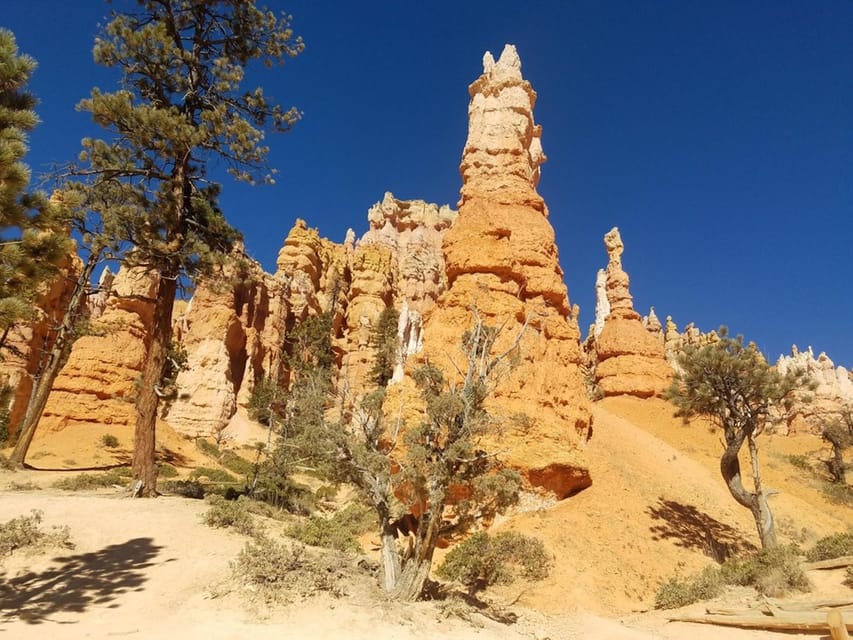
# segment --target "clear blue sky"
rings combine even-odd
[[[305,113],[292,134],[270,137],[272,164],[280,170],[277,186],[248,188],[224,179],[222,203],[229,220],[245,233],[248,251],[269,271],[295,217],[302,217],[332,240],[341,241],[350,226],[360,235],[367,229],[366,210],[389,189],[398,197],[456,204],[460,183],[458,166],[467,131],[467,85],[480,74],[483,51],[499,53],[506,42],[517,44],[527,77],[540,95],[535,114],[548,158],[539,188],[549,205],[571,301],[580,304],[583,331],[593,318],[595,272],[607,263],[601,236],[614,225],[620,226],[636,309],[645,314],[652,304],[661,318],[671,314],[681,329],[690,320],[706,331],[723,323],[757,343],[773,360],[793,343],[827,353],[838,364],[853,367],[853,2],[847,0],[781,1],[647,1],[335,2],[319,0],[273,1],[266,4],[290,13],[307,46],[303,55],[259,78],[268,93]],[[85,114],[74,113],[74,105],[95,85],[112,90],[115,79],[91,62],[92,37],[109,8],[97,0],[3,0],[0,25],[14,30],[21,50],[36,58],[40,66],[30,86],[40,99],[41,125],[32,137],[29,161],[36,172],[77,156],[80,138],[95,131]]]

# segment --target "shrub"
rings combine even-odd
[[[40,526],[44,514],[38,510],[32,510],[30,515],[17,517],[0,524],[0,557],[5,557],[22,548],[39,549],[48,546],[58,546],[71,549],[75,546],[70,540],[70,532],[67,526],[61,527],[55,527],[49,532],[43,531]]]
[[[707,567],[694,578],[682,580],[676,577],[669,578],[658,590],[655,600],[655,609],[670,609],[679,608],[699,601],[712,599],[721,594],[725,586],[720,573],[716,567]]]
[[[60,479],[53,483],[53,487],[58,489],[70,491],[79,491],[92,490],[116,486],[126,486],[129,484],[131,477],[130,469],[126,467],[121,467],[99,474],[91,474],[85,473]]]
[[[807,551],[806,558],[810,561],[816,561],[832,559],[848,555],[853,555],[853,532],[839,533],[822,538],[815,543],[814,547]]]
[[[204,439],[197,439],[196,442],[197,447],[206,455],[214,460],[218,460],[220,455],[220,451],[217,445],[208,441]]]
[[[115,448],[119,446],[119,441],[117,437],[111,434],[104,434],[101,438],[101,444],[106,448]]]
[[[492,584],[512,582],[518,575],[531,580],[542,580],[549,574],[551,561],[541,541],[516,532],[502,532],[493,537],[485,532],[478,532],[449,552],[445,560],[438,568],[437,574],[445,579],[456,580],[468,587],[471,594]]]
[[[853,588],[853,566],[848,566],[845,571],[845,576],[843,580],[843,584],[848,587]]]
[[[255,522],[244,500],[227,500],[223,497],[218,495],[211,495],[205,499],[211,507],[203,515],[204,524],[216,528],[231,528],[242,534],[252,536],[261,534],[261,529]]]
[[[220,469],[205,467],[197,467],[190,473],[190,479],[197,480],[204,477],[211,482],[235,483],[236,479],[231,474],[224,470]]]
[[[324,518],[311,515],[306,521],[293,525],[287,529],[286,535],[310,546],[329,548],[344,552],[357,552],[361,550],[360,545],[351,532],[339,521],[332,518]]]
[[[247,586],[265,602],[288,601],[291,595],[306,597],[319,591],[328,592],[337,597],[345,595],[339,585],[341,564],[329,558],[311,556],[302,545],[287,545],[276,542],[265,536],[260,536],[247,544],[232,564],[232,570],[236,578]]]
[[[822,485],[822,491],[829,502],[842,505],[853,506],[853,488],[849,485],[836,482],[824,482]]]
[[[161,487],[163,491],[173,493],[191,499],[203,499],[205,496],[205,487],[195,480],[178,480],[164,483]]]
[[[798,454],[793,454],[786,457],[791,465],[799,469],[809,471],[811,470],[811,463],[806,455]]]
[[[171,478],[178,477],[179,473],[176,467],[167,463],[160,463],[158,466],[158,478]]]
[[[254,465],[250,462],[235,452],[230,450],[225,450],[220,457],[220,464],[229,470],[245,478],[250,477],[254,472]]]
[[[784,547],[780,546],[764,550],[750,557],[729,559],[718,567],[708,567],[696,576],[682,580],[674,577],[663,583],[656,594],[655,607],[659,609],[668,609],[682,607],[697,601],[711,599],[721,594],[725,586],[734,585],[754,587],[761,595],[774,596],[783,595],[791,591],[808,591],[811,586],[799,562],[797,546]]]

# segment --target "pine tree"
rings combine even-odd
[[[247,66],[256,60],[270,66],[302,52],[302,40],[294,36],[287,16],[279,17],[250,0],[137,0],[136,12],[114,13],[94,44],[95,62],[121,71],[120,89],[110,93],[96,89],[78,106],[111,134],[107,139],[85,139],[76,174],[81,181],[70,188],[81,192],[91,215],[99,219],[101,232],[117,246],[122,244],[134,247],[125,257],[126,264],[145,267],[157,281],[153,318],[146,360],[139,382],[132,471],[139,496],[156,495],[155,432],[159,383],[162,377],[171,336],[173,304],[181,279],[208,273],[239,237],[216,205],[220,187],[208,177],[207,164],[218,159],[236,179],[253,183],[259,179],[272,182],[266,163],[265,129],[287,132],[301,115],[295,108],[285,109],[268,99],[260,87],[247,91],[241,88]]]
[[[19,54],[14,35],[8,30],[0,29],[0,350],[6,345],[6,338],[11,328],[20,322],[32,319],[42,283],[58,275],[57,264],[67,256],[71,247],[61,209],[50,204],[42,193],[29,193],[30,170],[22,161],[26,153],[28,133],[37,125],[38,119],[34,111],[36,100],[25,88],[36,66],[35,61],[28,56]]]
[[[687,419],[699,415],[707,416],[724,431],[725,447],[720,463],[721,473],[733,498],[752,513],[762,546],[766,549],[777,545],[773,516],[767,501],[768,494],[762,485],[756,439],[771,421],[773,412],[792,402],[796,390],[806,385],[804,373],[800,371],[790,371],[783,375],[770,365],[754,345],[744,345],[742,336],[730,338],[726,327],[720,327],[718,341],[701,347],[690,346],[677,358],[680,369],[664,396],[677,406],[676,415]],[[747,490],[742,481],[739,453],[744,443],[748,446],[752,470],[753,490]]]

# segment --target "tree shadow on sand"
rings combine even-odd
[[[755,550],[754,546],[744,539],[736,529],[717,520],[693,506],[662,498],[659,498],[657,504],[648,508],[647,513],[660,522],[650,527],[654,540],[674,540],[676,545],[686,549],[700,551],[720,562],[731,556]]]
[[[55,558],[56,565],[39,573],[30,572],[7,580],[0,580],[0,623],[18,618],[32,625],[47,622],[52,614],[73,612],[82,613],[92,606],[103,605],[112,608],[119,606],[113,600],[120,594],[130,591],[141,591],[147,578],[144,570],[154,564],[153,560],[163,547],[154,545],[152,538],[136,538],[123,543],[108,546],[99,551]]]

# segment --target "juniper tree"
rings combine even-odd
[[[689,346],[678,357],[679,371],[664,396],[678,407],[675,415],[687,419],[699,415],[708,416],[724,433],[725,446],[720,462],[721,474],[733,498],[752,513],[762,546],[766,549],[777,545],[774,521],[767,499],[768,494],[762,485],[756,439],[771,421],[773,412],[789,404],[793,399],[795,391],[805,385],[804,373],[800,371],[790,371],[783,375],[770,365],[754,345],[744,345],[742,336],[730,338],[726,327],[720,327],[718,341],[702,346]],[[753,491],[748,490],[743,484],[739,454],[745,442],[748,447],[752,471]]]
[[[44,282],[59,275],[57,264],[70,254],[71,246],[61,209],[50,205],[44,194],[29,192],[30,170],[22,161],[26,153],[28,134],[39,122],[35,112],[36,98],[25,89],[37,64],[31,57],[19,54],[14,35],[6,29],[0,29],[0,349],[5,347],[8,334],[13,325],[34,318],[34,308]]]
[[[238,237],[216,204],[220,186],[209,179],[208,163],[218,160],[238,181],[271,181],[266,161],[265,130],[288,131],[301,115],[295,108],[285,109],[268,98],[262,88],[241,89],[247,67],[251,62],[281,63],[303,51],[302,41],[293,34],[288,16],[278,16],[256,5],[254,0],[137,0],[135,12],[114,13],[94,43],[95,62],[121,72],[120,89],[108,93],[96,88],[77,108],[92,114],[94,121],[109,132],[106,139],[85,138],[79,164],[72,172],[81,180],[71,189],[109,192],[109,197],[89,198],[90,214],[101,218],[105,236],[133,247],[125,263],[147,269],[157,283],[146,359],[138,386],[132,474],[142,496],[156,493],[156,466],[154,462],[155,424],[158,403],[157,386],[162,376],[171,334],[173,303],[182,277],[193,278],[210,270]]]
[[[415,600],[422,595],[437,544],[443,535],[467,531],[477,518],[488,518],[517,501],[521,480],[516,472],[501,468],[495,457],[484,450],[482,439],[495,424],[483,406],[504,368],[510,365],[521,335],[516,337],[509,349],[499,354],[493,353],[498,331],[485,325],[475,313],[474,326],[463,336],[462,347],[466,362],[459,368],[461,379],[452,383],[438,367],[427,365],[415,370],[414,375],[425,409],[422,421],[415,425],[403,425],[398,418],[400,407],[386,407],[386,389],[379,388],[365,396],[351,426],[322,420],[306,427],[299,447],[329,476],[352,483],[361,489],[379,517],[385,589],[396,599]],[[396,545],[398,496],[404,496],[405,507],[416,513],[411,554],[401,555]],[[458,493],[466,496],[453,502],[453,521],[445,519],[452,488],[462,489]]]

